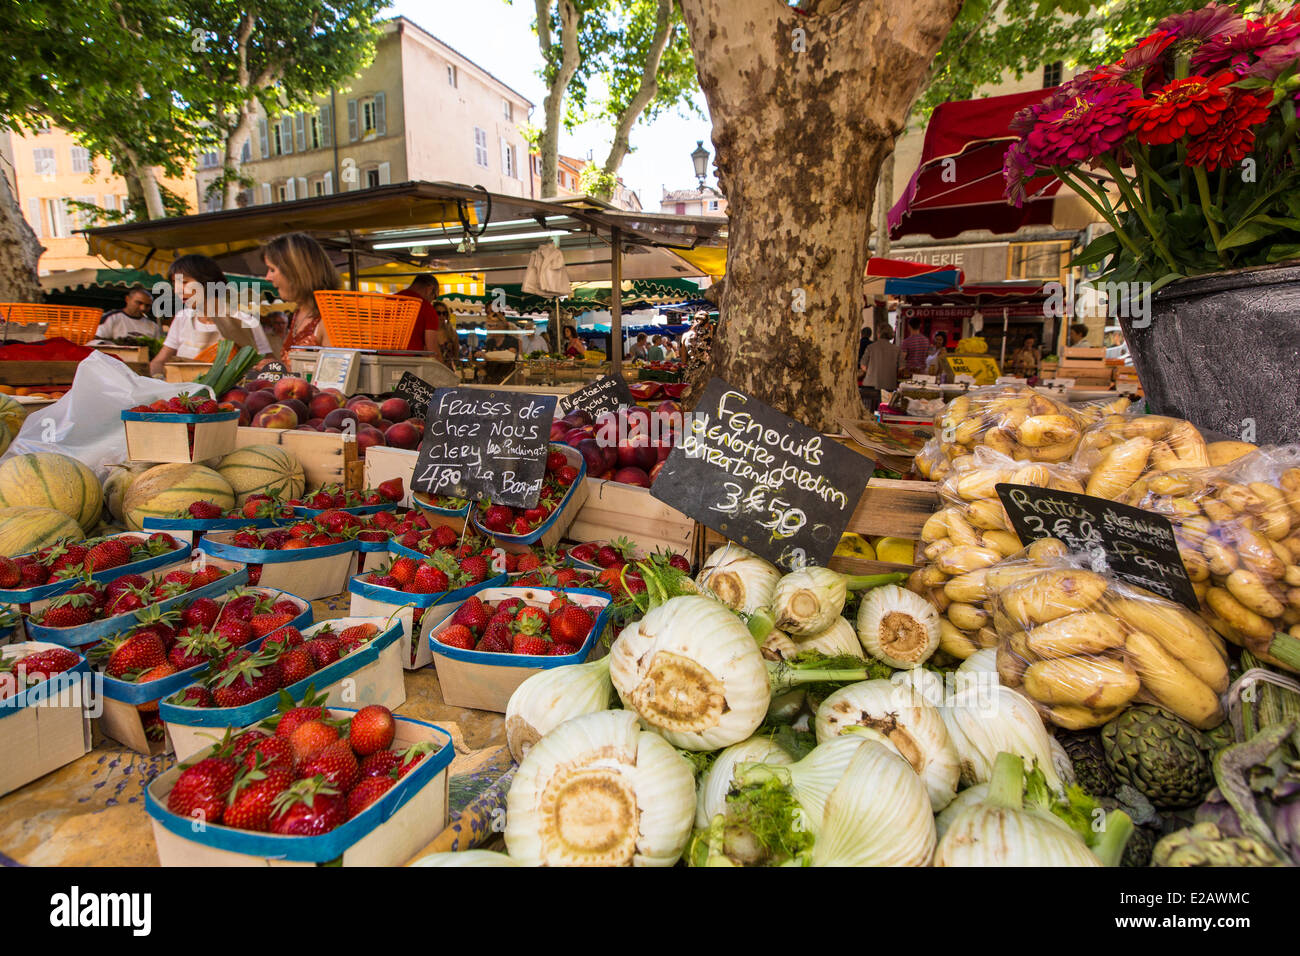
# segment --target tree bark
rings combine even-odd
[[[223,172],[225,179],[223,190],[223,209],[238,209],[238,197],[242,188],[239,178],[242,168],[242,152],[244,144],[250,140],[254,121],[254,101],[247,101],[240,106],[238,123],[226,134],[223,159]]]
[[[164,218],[166,213],[154,168],[141,162],[136,151],[126,148],[123,152],[123,158],[128,180],[134,179],[138,186],[144,203],[147,216],[150,220]]]
[[[549,84],[544,103],[544,127],[538,142],[542,165],[541,180],[541,199],[556,197],[558,190],[558,148],[564,96],[579,64],[578,33],[578,13],[571,0],[559,0],[561,60]],[[550,28],[549,0],[535,0],[539,41],[542,53],[549,63],[553,44]]]
[[[38,260],[44,249],[23,215],[6,172],[0,169],[0,301],[17,302],[43,302],[43,293],[38,282]]]
[[[717,164],[730,208],[727,279],[720,307],[722,320],[713,344],[714,372],[732,384],[816,429],[838,429],[838,419],[860,409],[855,383],[872,199],[881,162],[893,146],[913,97],[960,7],[960,0],[913,0],[905,5],[867,0],[824,0],[803,16],[779,0],[681,0],[702,87],[711,110]]]
[[[611,198],[620,166],[630,150],[630,137],[632,129],[646,108],[658,93],[657,75],[664,52],[673,34],[671,23],[673,0],[657,0],[655,32],[648,50],[637,92],[627,106],[618,117],[613,141],[603,167],[609,193],[599,198]]]

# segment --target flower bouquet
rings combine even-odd
[[[1041,103],[1020,112],[1011,126],[1020,137],[1005,153],[1006,198],[1019,205],[1026,201],[1028,181],[1050,171],[1080,196],[1114,229],[1091,242],[1074,265],[1106,263],[1108,280],[1149,284],[1149,294],[1179,277],[1271,264],[1300,256],[1300,148],[1295,100],[1300,93],[1300,6],[1256,19],[1243,18],[1233,7],[1211,3],[1202,9],[1170,15],[1117,62],[1092,69],[1067,82]]]

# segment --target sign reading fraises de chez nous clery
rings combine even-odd
[[[481,500],[525,508],[536,506],[544,476],[556,397],[516,392],[454,388],[438,388],[427,406],[425,431],[412,481],[412,489],[429,494]]]
[[[828,563],[873,471],[871,461],[715,377],[710,381],[684,427],[681,440],[668,457],[650,490],[652,495],[785,569]]]

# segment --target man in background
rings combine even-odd
[[[1086,324],[1082,323],[1074,323],[1069,326],[1068,333],[1068,345],[1071,347],[1083,346],[1088,336],[1088,328]]]
[[[898,367],[905,361],[902,350],[893,343],[894,332],[889,326],[883,326],[876,339],[864,350],[860,367],[863,373],[861,395],[869,411],[874,413],[880,405],[883,390],[894,391],[898,386]]]
[[[161,323],[151,315],[152,295],[143,286],[137,285],[127,290],[123,307],[103,314],[94,338],[104,340],[125,338],[132,335],[138,335],[152,337],[162,337]]]
[[[926,360],[930,350],[929,338],[920,332],[921,322],[919,318],[913,317],[907,321],[907,328],[910,334],[902,340],[901,347],[908,370],[914,374],[924,373],[926,368]]]
[[[439,293],[438,282],[432,274],[425,273],[415,276],[408,287],[394,294],[421,300],[419,310],[409,339],[404,350],[429,352],[441,356],[450,331],[447,323],[443,321],[434,305],[435,300]]]

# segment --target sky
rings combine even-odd
[[[391,14],[406,16],[534,102],[531,124],[541,127],[545,86],[537,73],[542,60],[532,25],[535,5],[529,0],[433,0],[398,0],[389,9]],[[637,192],[644,209],[658,211],[662,188],[674,189],[691,188],[697,184],[690,155],[699,140],[713,154],[706,103],[701,92],[696,98],[702,116],[663,115],[652,124],[639,124],[632,132],[632,149],[619,170],[626,185]],[[562,154],[584,158],[592,154],[598,164],[603,162],[612,139],[612,126],[591,122],[571,133],[562,131],[560,149]],[[717,185],[712,175],[706,182]]]

